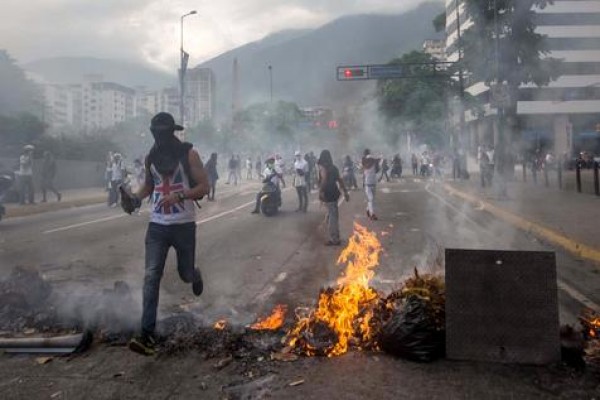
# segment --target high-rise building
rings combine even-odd
[[[423,42],[422,48],[424,53],[431,55],[435,59],[439,61],[446,61],[446,44],[445,40],[432,39],[428,39]]]
[[[85,129],[98,129],[111,127],[118,123],[131,119],[134,115],[134,100],[135,92],[133,89],[111,82],[87,82],[82,85],[82,124]]]
[[[546,56],[563,60],[560,77],[545,87],[538,87],[532,84],[522,85],[519,91],[518,106],[518,115],[519,137],[525,147],[552,149],[558,154],[571,154],[578,151],[585,150],[585,146],[598,146],[600,152],[600,133],[596,132],[596,127],[600,120],[600,0],[573,1],[557,0],[542,9],[535,9],[536,32],[547,35],[546,43],[550,51]],[[467,112],[468,130],[468,140],[473,148],[480,144],[494,144],[497,140],[494,123],[496,110],[489,105],[490,93],[489,87],[483,82],[469,84],[467,89],[469,93],[480,98],[485,105],[485,115],[475,116]],[[461,31],[466,30],[472,23],[465,11],[465,7],[462,0],[446,0],[446,53],[449,61],[457,61],[459,56],[457,47],[459,22]]]
[[[200,68],[198,67],[187,70],[185,78],[185,123],[190,126],[194,126],[200,122],[213,119],[215,115],[215,98],[216,94],[215,83],[215,77],[213,71],[208,68]]]

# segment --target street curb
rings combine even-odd
[[[600,264],[600,250],[572,239],[552,229],[531,221],[518,215],[494,205],[478,197],[455,188],[448,184],[444,184],[443,187],[450,195],[454,195],[482,208],[489,213],[509,223],[526,232],[529,232],[551,243],[559,246],[578,257],[593,261]]]
[[[6,219],[30,216],[55,211],[97,204],[106,202],[106,195],[102,195],[100,196],[90,197],[82,199],[48,203],[42,203],[30,206],[18,206],[7,208],[6,215],[3,217]]]

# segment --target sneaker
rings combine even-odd
[[[156,354],[155,346],[156,348],[156,342],[154,338],[150,335],[140,335],[142,336],[135,337],[130,340],[128,346],[130,350],[139,354],[146,356],[152,356]]]
[[[253,214],[259,214],[259,210],[254,210],[250,213]]]
[[[194,295],[198,297],[199,296],[203,293],[203,280],[202,278],[199,270],[195,270],[197,271],[197,279],[192,283],[192,287]]]
[[[325,243],[326,246],[339,246],[341,245],[341,241],[334,241],[330,240]]]
[[[377,221],[378,219],[378,218],[375,214],[371,214],[370,218],[372,219],[370,220]]]
[[[369,210],[366,210],[366,214],[369,219],[371,218],[371,214]]]

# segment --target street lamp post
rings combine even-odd
[[[273,69],[272,65],[269,65],[268,68],[269,72],[270,90],[270,102],[272,105],[273,99]]]
[[[184,107],[185,85],[185,73],[187,66],[188,54],[184,50],[183,46],[184,32],[184,18],[190,15],[198,14],[196,10],[193,10],[181,16],[180,21],[180,68],[179,72],[180,84],[180,100],[179,104],[180,122],[182,124],[184,124]]]

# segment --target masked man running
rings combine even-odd
[[[176,125],[172,114],[161,112],[152,118],[150,129],[155,141],[145,161],[145,181],[137,193],[131,195],[122,191],[121,205],[125,212],[130,213],[140,206],[143,199],[150,196],[151,208],[151,216],[145,239],[145,271],[143,291],[143,309],[141,325],[141,335],[131,340],[129,346],[131,350],[146,355],[154,355],[156,321],[159,296],[160,283],[164,270],[166,258],[171,246],[175,249],[177,256],[177,266],[180,277],[185,283],[191,283],[194,295],[200,296],[203,290],[203,283],[200,271],[195,266],[196,230],[194,200],[202,198],[210,190],[207,176],[199,156],[190,143],[182,143],[175,135],[175,131],[184,130],[182,126]]]

